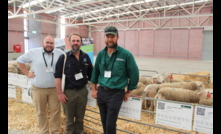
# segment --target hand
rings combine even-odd
[[[68,100],[68,99],[65,94],[61,93],[62,94],[58,94],[58,97],[59,101],[63,103],[64,104],[66,104],[66,100]]]
[[[97,91],[98,93],[97,89],[92,89],[92,98],[97,99]]]
[[[128,99],[130,96],[130,92],[126,92],[123,99],[125,102],[129,100]]]
[[[28,72],[28,73],[27,77],[30,78],[34,78],[35,76],[34,72]]]

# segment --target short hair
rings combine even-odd
[[[73,35],[79,36],[81,40],[81,44],[82,42],[82,38],[79,34],[75,33],[72,33],[69,37],[69,43],[71,38]]]
[[[46,37],[51,36],[55,42],[54,38],[55,37],[50,34],[48,34],[44,37],[44,41]]]

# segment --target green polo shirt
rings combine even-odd
[[[107,47],[106,47],[98,53],[95,63],[90,81],[95,84],[99,84],[100,86],[107,87],[113,89],[120,89],[124,90],[126,86],[128,86],[128,90],[131,90],[136,89],[138,81],[139,81],[139,70],[134,58],[132,54],[127,50],[122,47],[117,45],[117,46],[116,50],[112,53],[111,57],[109,57],[107,51]],[[105,69],[107,71],[111,71],[111,77],[109,78],[104,77],[104,73]]]

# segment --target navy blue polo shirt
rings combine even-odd
[[[79,60],[73,55],[72,51],[66,52],[67,57],[66,60],[64,71],[65,76],[66,74],[65,83],[65,89],[81,88],[85,86],[88,82],[88,80],[90,80],[93,67],[92,63],[88,55],[89,54],[87,54],[80,50],[80,55]],[[62,78],[63,65],[64,61],[64,56],[63,54],[58,58],[58,62],[57,60],[54,76],[56,78]],[[77,74],[81,72],[83,74],[83,78],[78,80],[75,79],[75,74]]]

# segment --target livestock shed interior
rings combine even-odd
[[[185,81],[199,81],[203,82],[205,88],[209,88],[213,89],[213,0],[8,0],[8,72],[23,75],[15,61],[18,57],[33,48],[41,47],[43,39],[49,34],[62,43],[62,45],[57,42],[57,47],[67,52],[69,48],[68,38],[71,33],[79,33],[85,41],[88,39],[92,40],[91,45],[91,56],[94,63],[98,52],[105,47],[104,38],[104,28],[112,25],[118,28],[119,32],[119,36],[118,45],[124,47],[132,53],[136,61],[139,68],[140,76],[148,78],[156,74],[162,74],[167,72],[173,74],[173,77]],[[30,133],[34,134],[39,132],[36,125],[36,121],[33,104],[24,103],[21,98],[22,91],[20,87],[16,85],[16,99],[8,98],[8,132],[11,134]],[[144,134],[149,133],[154,134],[197,133],[193,131],[182,130],[155,124],[155,115],[142,110],[141,117],[139,121],[122,117],[122,119],[117,122],[119,134],[130,133],[135,133]],[[102,131],[100,119],[97,113],[99,109],[87,106],[84,129],[89,134],[97,134]],[[65,115],[61,114],[61,120],[63,123],[60,130],[63,134],[65,131]],[[143,125],[136,122],[145,123]],[[165,129],[158,128],[160,126]],[[50,111],[48,115],[50,118]],[[169,130],[174,129],[174,131]]]

